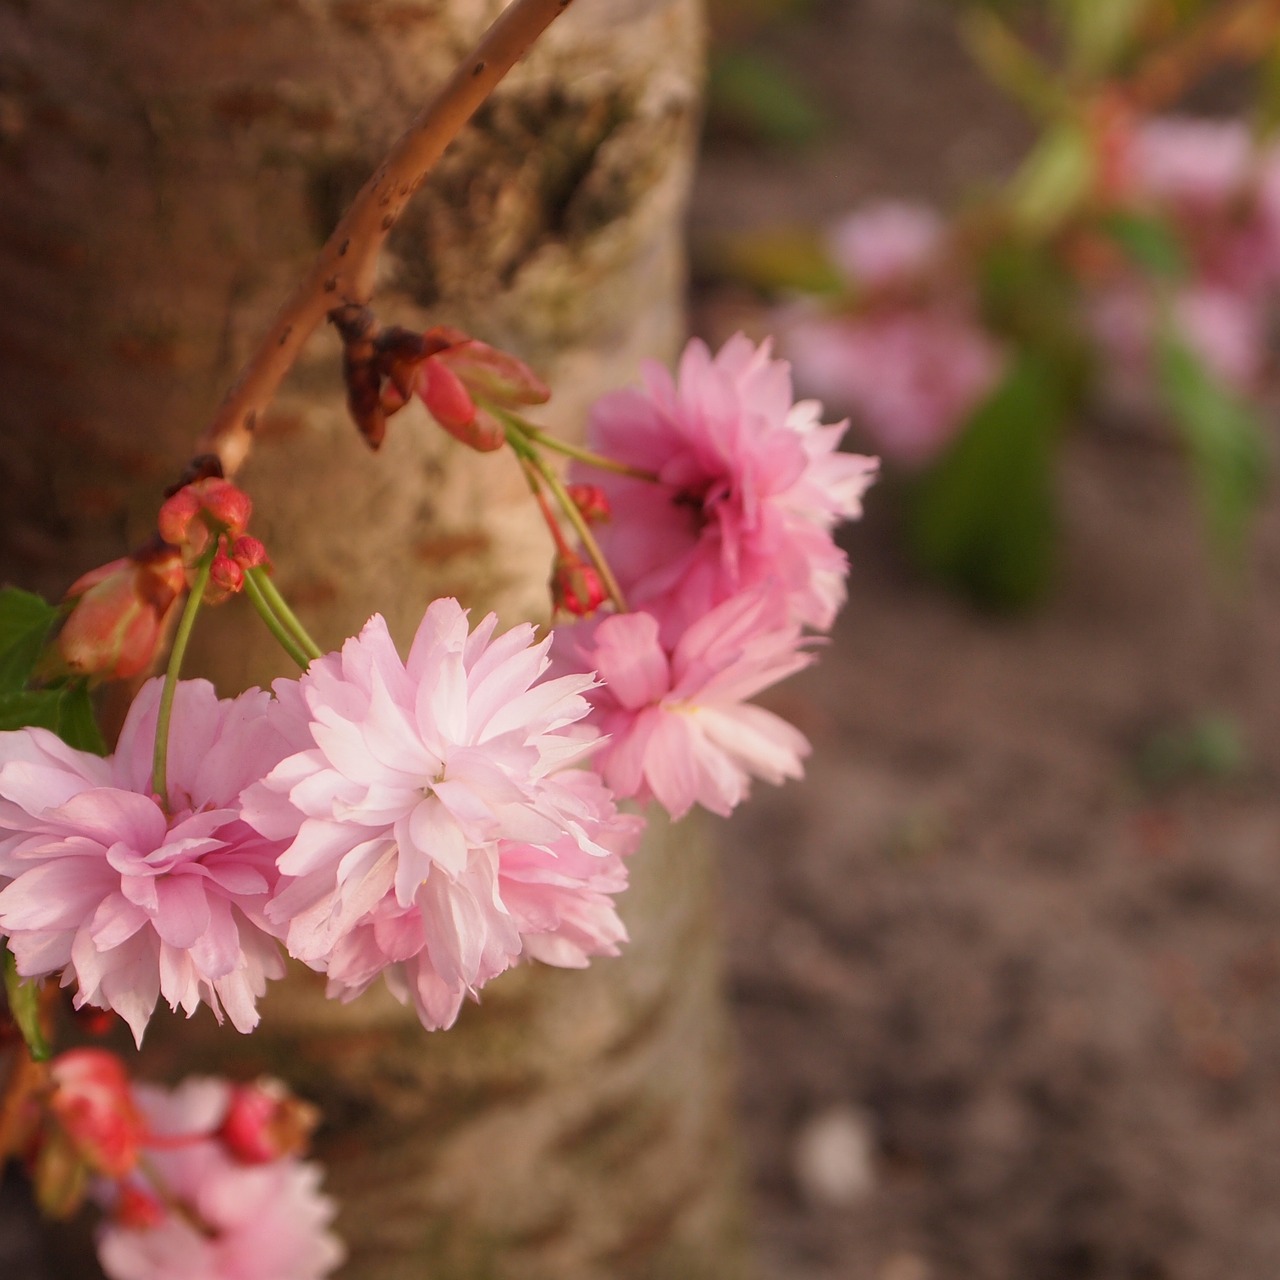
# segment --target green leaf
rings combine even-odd
[[[0,694],[0,732],[28,727],[40,727],[52,731],[70,745],[78,749],[106,755],[106,745],[95,720],[92,703],[84,680],[76,680],[55,687]]]
[[[60,721],[63,691],[59,689],[40,689],[0,694],[0,732],[28,727],[41,727],[57,733]]]
[[[1160,391],[1187,448],[1196,477],[1200,502],[1211,542],[1218,554],[1230,562],[1239,561],[1248,524],[1262,496],[1267,469],[1267,453],[1257,410],[1218,380],[1168,323],[1157,337],[1157,372]]]
[[[21,690],[29,680],[49,632],[59,612],[36,595],[14,588],[0,589],[0,694]]]
[[[72,747],[104,756],[108,753],[107,745],[98,725],[87,683],[83,680],[76,680],[59,689],[60,699],[56,732],[61,739]]]
[[[1019,225],[1032,234],[1043,235],[1054,231],[1081,206],[1094,181],[1096,162],[1092,142],[1085,128],[1074,120],[1068,119],[1050,128],[1041,138],[1014,177],[1010,188],[1013,214]]]
[[[46,1061],[51,1057],[52,1051],[40,1025],[39,1006],[40,985],[39,981],[23,979],[18,975],[14,956],[1,941],[0,950],[3,956],[4,984],[9,1011],[25,1040],[32,1057],[37,1061]]]
[[[1064,412],[1059,384],[1047,364],[1025,351],[1013,360],[1003,381],[974,414],[964,432],[940,462],[917,482],[909,508],[909,543],[916,561],[926,570],[964,590],[980,603],[999,608],[1025,607],[1040,597],[1048,586],[1053,557],[1054,518],[1051,480],[1053,446]]]
[[[708,84],[709,110],[713,121],[744,131],[766,142],[785,147],[809,143],[822,131],[826,122],[803,84],[769,59],[744,50],[723,50],[713,55]]]
[[[1104,230],[1123,250],[1134,266],[1156,278],[1177,282],[1188,275],[1188,263],[1182,247],[1168,222],[1161,218],[1122,212],[1116,212],[1107,217],[1102,224]]]
[[[1074,70],[1088,77],[1096,77],[1116,70],[1116,65],[1130,49],[1151,6],[1150,0],[1061,0],[1059,5],[1064,8],[1071,64]]]

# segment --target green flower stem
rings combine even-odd
[[[619,613],[627,611],[625,599],[608,563],[580,511],[553,470],[544,460],[526,434],[522,423],[511,415],[502,414],[507,428],[506,435],[508,442],[517,456],[533,495],[540,505],[558,549],[563,553],[568,550],[558,523],[549,510],[542,489],[543,484],[550,490],[574,528]]]
[[[530,440],[542,446],[599,469],[654,483],[659,483],[659,476],[655,473],[614,460],[563,440],[523,420],[504,414],[505,418],[514,425]]]
[[[169,804],[167,785],[167,752],[174,698],[182,664],[193,627],[209,580],[212,562],[218,546],[218,539],[213,539],[208,550],[198,563],[194,581],[184,606],[170,654],[158,711],[153,760],[152,790],[159,798],[162,807],[167,811]]]
[[[309,659],[316,659],[324,656],[324,652],[310,635],[284,599],[265,568],[260,566],[248,570],[247,577],[253,580],[274,612],[288,629],[300,648],[305,652]]]
[[[259,570],[251,569],[245,575],[245,589],[250,601],[275,639],[303,671],[308,667],[310,660],[289,630],[277,616],[264,594],[256,575]]]
[[[581,512],[571,498],[556,473],[539,454],[531,451],[530,461],[540,478],[555,498],[580,539],[585,550],[600,575],[607,592],[619,612],[626,612],[628,608],[623,594],[610,567]]]

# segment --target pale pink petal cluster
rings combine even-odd
[[[832,261],[851,283],[864,289],[881,289],[908,282],[926,272],[938,257],[945,239],[945,225],[937,212],[925,206],[904,201],[887,200],[869,204],[843,217],[829,227],[826,234],[827,247]]]
[[[1161,203],[1173,205],[1193,214],[1219,210],[1246,189],[1253,176],[1256,157],[1254,144],[1247,125],[1241,120],[1170,116],[1147,119],[1133,133],[1131,144],[1131,181],[1139,192]]]
[[[161,1140],[148,1151],[145,1172],[130,1189],[153,1206],[146,1222],[131,1222],[128,1214],[109,1219],[100,1232],[97,1255],[109,1280],[311,1280],[326,1278],[342,1262],[344,1250],[330,1229],[335,1213],[334,1203],[320,1192],[320,1166],[286,1156],[267,1162],[241,1163],[216,1136],[231,1106],[232,1088],[226,1081],[196,1077],[171,1090],[135,1085],[134,1097],[153,1138]],[[120,1199],[104,1188],[104,1199]]]
[[[543,681],[550,638],[534,645],[531,625],[495,635],[496,617],[490,614],[472,633],[457,601],[444,598],[429,605],[406,660],[401,659],[381,618],[376,616],[338,652],[314,663],[298,683],[278,685],[277,716],[303,745],[245,793],[245,818],[268,839],[286,844],[278,864],[284,877],[267,914],[285,930],[289,953],[329,975],[331,994],[350,999],[381,974],[398,997],[412,1002],[427,1027],[451,1025],[463,999],[526,952],[528,933],[571,933],[573,910],[524,916],[507,898],[504,884],[531,862],[542,864],[544,885],[582,895],[576,908],[590,916],[583,948],[609,952],[621,936],[610,896],[624,879],[615,846],[635,825],[619,815],[604,789],[585,784],[575,768],[596,745],[597,733],[583,724],[592,677],[576,674]],[[578,854],[599,861],[599,868],[575,870]]]
[[[786,348],[801,387],[851,413],[885,456],[907,467],[921,467],[936,458],[955,437],[979,403],[990,394],[1004,370],[1004,355],[998,344],[965,312],[933,304],[880,309],[850,316],[807,316],[796,319],[787,332]]]
[[[574,476],[603,488],[614,514],[597,536],[631,606],[655,616],[669,644],[714,607],[769,579],[781,583],[791,619],[815,628],[828,629],[843,598],[847,561],[831,536],[836,522],[859,517],[863,494],[876,474],[875,459],[837,452],[845,425],[822,426],[814,403],[795,403],[788,364],[772,359],[768,342],[758,347],[737,334],[714,357],[699,340],[686,346],[676,379],[655,363],[645,367],[643,387],[606,395],[592,408],[587,439],[593,450],[656,478],[657,482],[578,465]]]
[[[282,847],[240,821],[238,794],[290,753],[290,746],[268,719],[270,696],[258,690],[220,701],[208,681],[181,682],[175,692],[167,806],[151,793],[152,754],[161,681],[145,684],[128,713],[114,756],[106,760],[72,748],[38,727],[0,734],[0,882],[0,929],[24,977],[61,976],[62,984],[76,986],[75,1004],[115,1010],[127,1021],[139,1043],[159,997],[190,1015],[202,1002],[246,1033],[257,1024],[256,1000],[284,965],[264,908],[279,879],[275,861]]]
[[[611,616],[559,634],[564,662],[597,671],[604,683],[589,694],[596,707],[595,721],[609,737],[594,764],[618,796],[657,800],[673,818],[681,818],[695,803],[724,816],[746,797],[754,776],[775,783],[801,776],[809,746],[804,736],[777,715],[748,701],[763,690],[810,663],[812,655],[804,650],[800,627],[788,617],[785,598],[776,584],[763,584],[716,607],[687,629],[673,645],[664,644],[656,618],[642,611]]]

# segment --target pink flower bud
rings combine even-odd
[[[442,351],[431,359],[447,366],[460,379],[472,396],[508,408],[546,403],[551,396],[550,388],[525,363],[505,352],[474,339],[465,339]]]
[[[476,406],[461,380],[451,369],[433,358],[423,361],[418,382],[418,392],[428,411],[446,430],[455,435],[470,426],[476,415]]]
[[[230,594],[238,592],[243,587],[244,572],[240,564],[220,549],[215,555],[211,565],[210,576],[210,584],[221,593]]]
[[[611,517],[612,512],[608,498],[602,487],[594,484],[582,483],[570,483],[566,487],[569,497],[588,524],[597,524],[607,522]]]
[[[263,1077],[253,1083],[234,1086],[226,1116],[217,1136],[235,1158],[246,1164],[266,1163],[303,1151],[319,1118],[317,1109],[295,1097],[280,1081]]]
[[[192,486],[186,486],[164,501],[158,513],[157,526],[161,539],[174,546],[182,546],[187,540],[191,524],[199,515],[201,508],[200,500]]]
[[[550,582],[551,593],[554,606],[578,617],[590,616],[608,597],[599,572],[575,553],[560,553],[556,558]]]
[[[68,591],[66,599],[75,602],[53,645],[54,660],[71,673],[107,679],[127,679],[148,668],[160,647],[168,615],[184,589],[185,581],[180,554],[174,547],[156,546],[103,566],[79,578]]]
[[[252,503],[247,494],[225,479],[210,476],[199,479],[182,487],[162,504],[158,516],[158,530],[165,541],[182,549],[189,561],[201,555],[207,546],[210,537],[225,533],[233,539],[244,533],[251,515]]]
[[[166,1218],[167,1212],[162,1202],[144,1189],[131,1183],[120,1183],[112,1217],[116,1224],[127,1229],[146,1230],[159,1226]]]
[[[50,1070],[54,1088],[48,1108],[77,1155],[97,1172],[119,1179],[134,1167],[145,1135],[145,1124],[132,1099],[129,1078],[121,1061],[114,1055],[102,1049],[84,1048],[65,1052],[54,1061]]]
[[[269,560],[263,543],[257,538],[245,535],[236,539],[231,548],[231,557],[245,570],[257,567],[269,566]]]

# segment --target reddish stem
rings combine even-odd
[[[426,108],[418,115],[359,194],[319,254],[315,264],[277,316],[201,438],[197,451],[217,453],[226,475],[233,476],[248,455],[254,427],[313,331],[330,311],[343,305],[367,305],[372,293],[377,259],[387,235],[440,156],[481,104],[551,22],[568,7],[572,0],[513,0]]]

